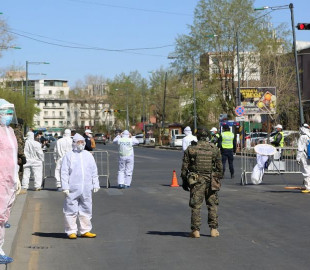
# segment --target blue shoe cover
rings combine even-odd
[[[124,188],[130,188],[130,186],[126,185],[125,184]]]
[[[7,221],[4,226],[6,228],[10,228],[11,226]]]
[[[120,189],[122,189],[126,187],[122,184],[119,184],[118,187]]]
[[[7,264],[13,262],[13,259],[12,258],[5,255],[0,255],[0,264]]]

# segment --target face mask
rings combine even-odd
[[[78,147],[77,148],[78,152],[82,152],[80,151],[84,150],[85,146],[84,144],[80,144],[76,146]]]
[[[1,118],[1,124],[4,125],[9,126],[13,119],[13,116],[11,115],[3,115]]]

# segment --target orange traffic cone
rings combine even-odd
[[[172,184],[169,186],[174,187],[179,187],[178,180],[177,179],[176,172],[174,169],[173,171]]]

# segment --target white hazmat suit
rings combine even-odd
[[[97,167],[94,157],[90,152],[83,150],[85,146],[85,139],[78,133],[73,136],[73,151],[67,152],[63,158],[61,168],[61,178],[62,188],[66,196],[63,208],[65,219],[65,231],[68,235],[73,234],[77,234],[78,229],[76,221],[78,217],[80,224],[80,233],[84,234],[91,231],[92,227],[91,221],[92,215],[92,191],[97,192],[100,188],[99,183]],[[78,141],[84,141],[81,149],[77,144]]]
[[[300,130],[300,136],[298,142],[298,150],[296,159],[298,163],[301,163],[303,169],[303,173],[305,184],[305,186],[306,190],[310,191],[310,167],[307,163],[307,148],[308,144],[310,141],[310,131],[309,129],[305,127],[301,127]]]
[[[24,189],[28,189],[29,187],[29,181],[32,170],[34,177],[34,186],[35,190],[40,190],[42,185],[43,177],[43,168],[44,154],[40,143],[34,140],[34,133],[30,131],[27,134],[27,139],[26,139],[24,152],[26,157],[27,163],[23,165],[24,170],[22,182],[22,188]]]
[[[187,135],[183,138],[182,143],[183,153],[188,147],[189,146],[190,146],[192,141],[198,142],[196,141],[198,141],[196,136],[192,135],[192,132],[190,127],[188,125],[184,130],[184,134]]]
[[[139,142],[135,137],[131,137],[129,132],[126,130],[121,134],[114,138],[113,143],[118,144],[119,148],[119,161],[118,180],[118,184],[119,188],[126,188],[130,187],[132,181],[132,177],[134,166],[134,155],[133,146],[139,144]]]
[[[17,186],[19,182],[18,177],[18,173],[19,167],[17,163],[17,153],[18,155],[16,138],[13,130],[8,124],[13,123],[13,118],[16,122],[16,117],[14,109],[14,105],[9,103],[5,99],[0,99],[0,263],[3,264],[9,263],[13,261],[13,259],[6,256],[2,248],[4,243],[5,228],[4,225],[8,221],[10,214],[10,210],[15,198],[15,193]]]
[[[72,144],[73,142],[70,136],[71,136],[71,131],[70,129],[66,129],[64,132],[63,138],[59,139],[56,144],[54,150],[54,157],[56,164],[55,173],[56,183],[56,187],[59,188],[61,187],[61,177],[60,172],[62,160],[66,153],[70,151],[72,151]]]

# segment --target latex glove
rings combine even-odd
[[[98,192],[100,188],[94,188],[93,191],[94,193]]]
[[[63,194],[64,193],[66,197],[69,196],[69,190],[63,190]]]
[[[21,184],[19,178],[16,183],[15,188],[16,194],[19,194],[21,190]]]

